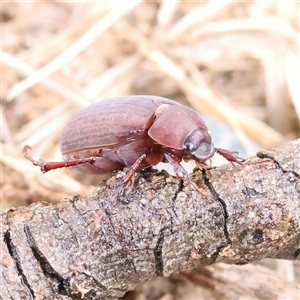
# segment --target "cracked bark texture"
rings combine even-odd
[[[138,174],[133,182],[120,193],[116,184],[124,173],[118,172],[102,185],[90,196],[76,196],[72,199],[65,199],[55,205],[39,203],[6,211],[1,216],[1,299],[116,299],[139,284],[148,280],[197,267],[209,265],[218,262],[241,265],[253,262],[267,257],[294,260],[300,260],[300,188],[299,167],[300,139],[290,143],[282,150],[262,152],[250,162],[259,161],[263,158],[270,158],[269,162],[240,166],[227,165],[203,171],[199,170],[193,173],[192,178],[203,190],[204,195],[200,195],[183,182],[163,172],[148,170]]]

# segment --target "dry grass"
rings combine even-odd
[[[45,200],[55,202],[61,198],[91,191],[98,179],[83,178],[68,171],[60,170],[44,175],[23,158],[21,151],[24,145],[29,145],[33,148],[32,157],[48,160],[60,160],[58,142],[60,133],[64,125],[75,112],[95,101],[109,97],[130,94],[153,94],[173,99],[192,106],[201,113],[210,115],[230,125],[235,131],[236,136],[246,149],[250,149],[252,141],[262,148],[280,147],[289,140],[299,137],[299,118],[300,114],[298,17],[299,3],[292,1],[279,2],[257,1],[240,2],[220,1],[177,1],[141,2],[132,1],[106,1],[80,3],[55,1],[3,2],[1,8],[2,44],[2,87],[1,91],[2,103],[1,117],[2,135],[2,208],[28,204],[34,201]]]

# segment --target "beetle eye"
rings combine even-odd
[[[184,149],[190,150],[191,151],[197,148],[195,146],[192,142],[185,142],[184,145]]]

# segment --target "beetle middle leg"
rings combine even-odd
[[[168,153],[164,153],[164,156],[166,159],[172,166],[177,176],[181,179],[188,182],[193,188],[196,191],[202,195],[205,196],[205,195],[201,190],[196,184],[196,183],[192,181],[188,173],[187,172],[181,165],[174,156],[174,155]]]
[[[139,168],[141,164],[146,157],[146,154],[142,154],[129,169],[124,176],[120,181],[118,184],[118,186],[126,185],[129,181],[130,182],[132,178]]]
[[[123,186],[130,182],[135,173],[137,172],[140,167],[142,163],[146,158],[149,151],[144,140],[140,139],[124,145],[119,148],[117,152],[119,159],[124,163],[122,164],[126,166],[130,166],[130,167],[126,172],[124,176],[118,185],[120,186],[123,185]]]

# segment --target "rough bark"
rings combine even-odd
[[[163,172],[148,170],[137,175],[133,183],[121,191],[117,184],[124,173],[120,172],[113,176],[90,196],[76,196],[72,199],[66,199],[55,205],[51,205],[39,203],[4,212],[1,216],[1,265],[2,299],[116,299],[139,284],[148,280],[197,267],[222,262],[229,264],[245,264],[268,257],[295,260],[300,260],[300,208],[299,159],[300,139],[287,145],[285,149],[260,153],[258,158],[252,158],[250,162],[259,161],[265,157],[271,158],[269,162],[240,166],[227,165],[203,171],[199,170],[193,173],[192,178],[203,190],[203,196],[196,192],[183,182]]]

